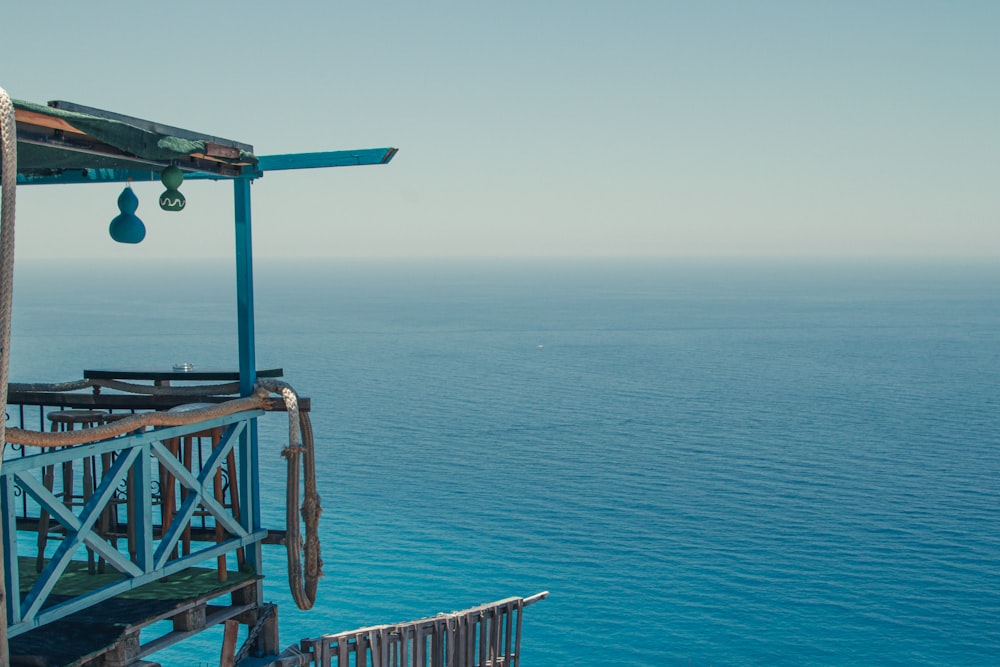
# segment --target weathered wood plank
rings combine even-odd
[[[235,655],[239,624],[234,620],[226,620],[225,624],[223,641],[220,656],[220,667],[235,667]]]
[[[440,615],[400,624],[375,626],[301,641],[302,650],[317,656],[336,647],[338,656],[338,667],[351,667],[350,656],[355,653],[355,667],[435,667],[498,667],[520,663],[521,615],[524,607],[545,598],[548,591],[529,598],[509,598],[463,611]]]

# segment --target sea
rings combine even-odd
[[[299,612],[288,591],[284,550],[266,546],[266,598],[278,603],[283,647],[306,637],[458,610],[506,597],[550,593],[523,613],[523,666],[579,665],[1000,665],[1000,262],[993,260],[688,259],[258,260],[254,268],[258,368],[284,368],[284,379],[311,400],[322,508],[321,535],[324,571],[315,608]],[[11,381],[55,382],[79,379],[85,367],[236,367],[234,262],[179,261],[16,264]],[[284,528],[286,423],[275,413],[262,420],[260,452],[265,527]],[[222,632],[213,631],[149,658],[180,667],[218,664]]]

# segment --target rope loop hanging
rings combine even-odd
[[[322,511],[317,489],[313,433],[308,413],[299,411],[297,394],[291,386],[283,382],[267,379],[258,379],[258,386],[283,397],[289,420],[289,444],[281,453],[287,459],[286,543],[290,591],[298,607],[303,610],[311,609],[316,599],[318,580],[323,575],[318,530],[319,517]],[[304,488],[304,495],[300,510],[305,529],[305,542],[304,573],[303,568],[301,526],[297,510],[299,506],[300,478],[300,458]]]

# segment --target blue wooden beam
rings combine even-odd
[[[256,378],[252,249],[250,179],[236,179],[234,183],[235,221],[235,245],[236,267],[238,357],[240,376],[240,392],[243,397],[252,393]]]
[[[141,442],[137,447],[140,451],[139,456],[133,467],[133,490],[137,497],[138,504],[133,513],[133,519],[135,523],[134,534],[136,538],[136,563],[145,572],[152,570],[154,549],[152,536],[154,524],[152,510],[153,497],[152,492],[153,481],[151,468],[145,463],[151,459],[152,442]]]
[[[21,622],[20,587],[20,580],[19,576],[16,519],[17,504],[15,494],[15,486],[12,476],[5,474],[0,476],[0,494],[2,501],[3,555],[5,564],[4,573],[6,586],[4,591],[15,591],[19,593],[6,595],[7,623],[12,626]]]
[[[392,160],[399,149],[393,148],[375,148],[369,149],[287,154],[259,156],[259,162],[257,167],[261,172],[284,170],[386,164]]]
[[[18,625],[9,627],[9,636],[13,637],[33,629],[56,621],[68,615],[88,608],[102,601],[179,572],[240,548],[250,548],[255,544],[260,544],[267,536],[267,530],[261,530],[241,538],[232,538],[171,562],[165,567],[134,578],[130,577],[102,587],[91,592],[55,605],[45,607],[31,620],[26,619]]]
[[[241,537],[247,532],[226,510],[214,497],[214,490],[211,486],[218,470],[246,427],[246,422],[241,422],[228,428],[219,443],[215,445],[209,458],[203,462],[197,477],[160,442],[152,443],[152,454],[161,466],[167,469],[187,492],[187,496],[169,526],[164,526],[164,534],[154,556],[154,568],[162,568],[170,560],[172,552],[199,505],[209,512],[218,524],[234,536]]]
[[[260,156],[258,165],[244,168],[241,178],[256,178],[268,171],[388,164],[399,150],[393,148],[364,149]],[[120,168],[95,168],[86,170],[72,169],[50,174],[17,174],[17,185],[35,185],[142,182],[160,181],[161,168],[138,169]],[[185,180],[231,180],[227,176],[214,173],[194,171],[188,165],[180,164],[185,173]]]
[[[251,179],[247,177],[234,180],[235,218],[235,244],[237,279],[238,350],[240,377],[240,391],[242,396],[248,396],[253,392],[256,378],[254,303],[251,218]],[[258,433],[256,419],[251,419],[249,430],[240,433],[238,456],[241,468],[246,475],[240,492],[243,496],[241,507],[251,521],[248,525],[256,529],[259,525],[260,509],[260,471],[258,457]],[[263,556],[260,543],[255,543],[246,553],[248,563],[255,573],[263,574]],[[257,595],[263,595],[262,585],[258,584]]]

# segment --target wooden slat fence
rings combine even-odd
[[[527,598],[513,597],[466,610],[399,624],[381,625],[304,640],[300,644],[302,652],[308,654],[317,667],[517,667],[520,663],[521,620],[524,607],[546,598],[548,591]]]

